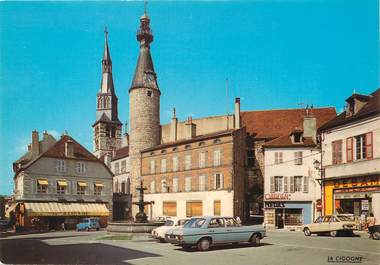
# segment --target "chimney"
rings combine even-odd
[[[104,157],[104,163],[106,164],[108,168],[111,168],[111,155],[110,153],[106,153]]]
[[[177,140],[177,126],[178,120],[176,116],[176,110],[177,109],[173,108],[173,116],[171,120],[171,126],[170,141],[174,142],[175,141]]]
[[[303,137],[312,137],[313,140],[316,144],[316,133],[317,131],[316,118],[312,113],[312,111],[307,111],[307,113],[304,117],[303,122]]]
[[[33,132],[32,130],[32,136],[31,151],[32,157],[36,157],[37,156],[40,154],[39,141],[39,135],[38,131],[34,130]]]
[[[239,129],[241,127],[240,114],[240,98],[235,98],[235,104],[234,121],[234,127],[235,129]]]
[[[73,141],[69,140],[65,142],[65,156],[68,157],[74,157],[74,146]]]
[[[196,126],[192,121],[192,117],[190,117],[192,116],[188,117],[188,119],[186,123],[187,129],[187,139],[191,139],[195,137],[196,135]]]

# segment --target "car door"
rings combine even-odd
[[[323,227],[322,222],[323,224],[323,216],[321,216],[317,218],[314,222],[314,223],[308,226],[311,232],[313,233],[318,232],[322,232]]]
[[[248,241],[248,239],[246,239],[247,235],[245,234],[248,234],[244,232],[244,228],[239,224],[238,224],[234,218],[225,218],[226,228],[227,235],[228,239],[228,242],[232,242],[231,243],[235,242],[239,242]]]
[[[224,220],[223,218],[212,218],[209,223],[207,229],[207,234],[211,236],[212,238],[213,244],[218,244],[228,242],[228,238]]]

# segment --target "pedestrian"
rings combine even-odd
[[[61,230],[64,231],[65,231],[65,223],[63,221],[61,225]]]
[[[371,232],[373,225],[374,227],[377,221],[373,214],[374,213],[370,213],[370,215],[367,219],[367,227],[370,234],[370,238],[372,238],[372,230]]]
[[[236,216],[235,219],[239,225],[240,223],[241,225],[241,220],[239,216]]]

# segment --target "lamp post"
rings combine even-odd
[[[318,171],[320,178],[318,179],[317,180],[320,185],[321,189],[321,197],[318,201],[317,199],[317,210],[319,210],[323,215],[323,211],[324,191],[324,170],[322,167],[322,163],[315,159],[313,163],[314,168]]]

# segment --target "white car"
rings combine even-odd
[[[333,237],[343,233],[346,234],[353,235],[353,231],[356,226],[355,222],[349,216],[345,215],[327,215],[325,216],[321,216],[316,219],[314,223],[310,224],[304,225],[303,230],[305,236],[309,236],[312,234],[318,234],[329,233]]]
[[[165,235],[170,229],[179,228],[183,226],[189,219],[189,218],[182,219],[176,218],[170,218],[172,219],[168,219],[163,226],[158,227],[152,230],[151,234],[153,238],[157,239],[161,242],[165,242]]]

